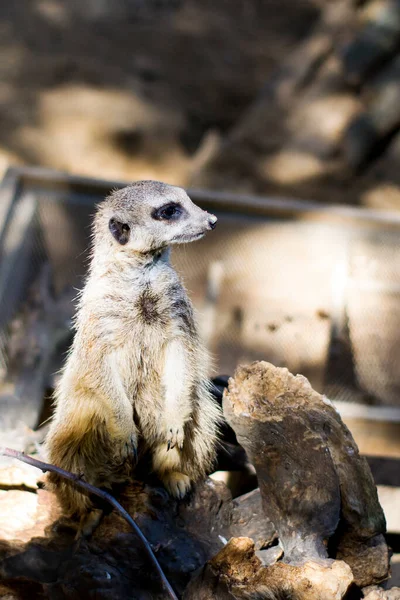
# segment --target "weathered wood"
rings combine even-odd
[[[324,439],[314,434],[309,426],[306,410],[299,410],[300,399],[288,390],[285,398],[283,377],[290,375],[286,370],[275,374],[273,366],[266,363],[255,363],[250,367],[239,367],[229,386],[229,393],[225,395],[223,406],[225,415],[256,468],[265,512],[275,524],[285,552],[285,560],[293,562],[302,558],[327,558],[326,542],[336,531],[340,516],[340,490],[333,463]],[[277,396],[279,400],[273,405]]]
[[[400,585],[400,553],[397,552],[392,555],[391,560],[391,576],[388,585],[388,587],[399,587]],[[399,550],[398,547],[397,550]]]
[[[183,596],[184,600],[211,600],[215,598],[219,600],[231,600],[241,597],[231,591],[233,588],[246,585],[246,590],[249,590],[249,583],[256,575],[260,569],[261,563],[254,553],[254,543],[248,538],[232,538],[226,546],[213,558],[206,564],[200,572],[188,586]]]
[[[360,456],[353,438],[330,401],[315,392],[304,377],[291,375],[287,369],[279,369],[268,363],[258,362],[246,367],[239,367],[225,394],[223,405],[225,415],[256,469],[262,497],[264,513],[273,521],[284,549],[284,562],[293,563],[305,560],[327,558],[329,541],[331,543],[330,552],[338,552],[343,560],[350,562],[364,585],[376,583],[387,577],[389,566],[388,550],[382,534],[385,530],[385,519],[377,497],[376,488],[366,460]]]
[[[190,582],[183,596],[184,600],[232,600],[249,599],[280,600],[287,598],[293,600],[319,600],[323,599],[336,600],[343,598],[353,578],[349,567],[342,561],[307,562],[303,565],[297,566],[280,563],[267,567],[263,567],[260,560],[255,556],[253,542],[248,538],[232,538],[229,542],[213,559],[209,561],[196,577]]]
[[[90,540],[82,540],[77,546],[74,537],[78,524],[61,517],[54,495],[44,490],[36,492],[19,490],[0,491],[0,582],[10,593],[17,593],[21,578],[29,590],[34,586],[36,591],[30,597],[46,593],[53,599],[73,599],[85,597],[89,588],[95,598],[114,599],[131,598],[133,588],[137,599],[164,598],[157,576],[145,558],[137,539],[120,515],[113,511],[104,518]],[[206,562],[218,553],[232,535],[254,535],[258,548],[267,546],[275,538],[274,527],[266,521],[257,528],[258,510],[261,504],[260,498],[243,497],[233,501],[227,487],[208,479],[194,490],[191,496],[182,502],[173,501],[163,488],[135,481],[125,489],[120,498],[121,504],[133,516],[151,545],[174,590],[181,594],[195,571],[203,567]]]
[[[245,536],[251,538],[255,545],[255,550],[261,550],[270,546],[273,542],[277,540],[277,535],[275,525],[267,518],[263,516],[262,502],[259,488],[238,498],[233,501],[233,509],[230,524],[230,535],[236,537]]]
[[[138,598],[147,598],[149,593],[155,598],[164,598],[157,575],[147,560],[137,539],[120,515],[113,511],[105,517],[90,540],[81,542],[78,547],[74,541],[77,523],[64,519],[54,522],[59,515],[53,494],[41,490],[38,495],[29,492],[11,491],[0,494],[0,507],[8,517],[0,534],[0,581],[15,590],[15,582],[23,578],[28,582],[35,582],[48,591],[51,598],[71,598],[84,597],[88,589],[98,598],[130,598],[133,584]],[[127,487],[121,497],[122,505],[135,519],[152,547],[175,590],[182,592],[193,573],[224,546],[224,538],[229,537],[229,524],[232,501],[229,492],[224,485],[209,480],[199,486],[187,501],[179,503],[171,499],[164,489],[136,482]]]

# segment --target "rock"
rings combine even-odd
[[[363,590],[364,594],[364,600],[400,600],[400,588],[398,587],[392,588],[388,590],[384,590],[376,586],[371,586]]]

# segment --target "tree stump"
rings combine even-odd
[[[239,367],[224,396],[223,405],[224,413],[239,442],[245,449],[257,472],[265,516],[274,523],[284,550],[284,563],[301,564],[305,561],[339,557],[350,565],[358,585],[365,586],[387,579],[389,568],[389,553],[383,534],[385,530],[385,520],[371,472],[365,458],[361,457],[351,434],[330,401],[313,390],[307,379],[300,375],[294,376],[286,369],[278,368],[266,362],[256,362],[249,366]]]

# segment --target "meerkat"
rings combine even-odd
[[[94,219],[92,255],[87,281],[80,295],[75,322],[75,337],[55,394],[55,411],[45,445],[49,462],[80,475],[90,484],[107,489],[128,479],[136,460],[138,441],[152,456],[152,467],[170,494],[178,498],[184,497],[193,483],[205,475],[213,461],[220,411],[211,394],[208,381],[210,361],[208,353],[200,340],[191,302],[169,259],[171,245],[187,243],[202,238],[207,231],[215,228],[217,218],[195,205],[183,189],[154,181],[140,181],[113,193],[99,205]],[[66,513],[86,519],[91,510],[99,517],[88,496],[76,487],[50,473],[49,481]]]

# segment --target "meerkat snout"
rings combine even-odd
[[[209,229],[214,230],[216,226],[217,222],[217,217],[214,215],[210,215],[208,219],[208,221]]]

